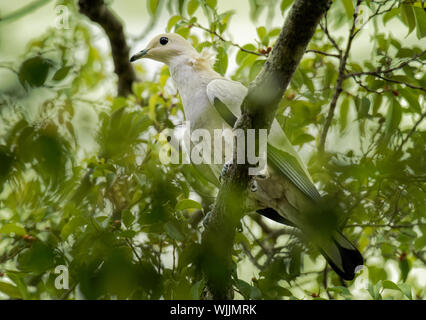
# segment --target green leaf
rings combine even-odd
[[[23,227],[16,224],[10,223],[9,224],[3,225],[0,229],[0,234],[8,234],[14,233],[15,235],[22,236],[28,233],[27,232]]]
[[[173,16],[169,19],[166,30],[168,31],[166,32],[170,32],[173,27],[181,20],[181,16],[175,15],[177,16]]]
[[[149,12],[151,15],[155,15],[158,8],[159,2],[159,0],[149,0]]]
[[[329,291],[334,292],[343,296],[351,296],[351,294],[348,288],[341,286],[337,286],[326,289]]]
[[[392,99],[386,116],[385,130],[385,134],[386,138],[389,138],[397,129],[401,121],[402,116],[402,112],[401,107],[399,103],[396,99]]]
[[[201,204],[193,200],[189,199],[185,199],[178,202],[175,208],[176,210],[180,210],[182,211],[188,209],[200,209],[201,211],[202,207]]]
[[[22,298],[19,288],[9,283],[4,282],[0,281],[0,292],[1,292],[7,295],[11,298]]]
[[[189,16],[192,16],[199,6],[199,1],[197,0],[190,0],[188,3],[187,7],[187,11]]]
[[[249,249],[250,247],[250,242],[247,238],[242,232],[237,232],[235,236],[235,243],[240,243],[246,245]]]
[[[1,146],[0,147],[0,193],[2,192],[2,188],[4,179],[8,179],[7,178],[13,166],[15,159],[15,158],[13,154],[9,152],[8,148]]]
[[[381,280],[377,282],[376,285],[374,285],[370,282],[369,281],[368,288],[369,289],[367,289],[369,293],[374,300],[382,300],[382,297],[380,293],[380,289],[382,288],[382,282]]]
[[[426,249],[426,235],[423,235],[423,236],[417,239],[414,244],[414,248],[419,251],[424,249],[425,247]]]
[[[253,64],[250,69],[249,76],[249,80],[252,81],[254,80],[262,68],[264,64],[267,61],[262,59],[263,60],[256,60]]]
[[[174,222],[168,221],[164,226],[166,232],[169,237],[173,239],[178,241],[182,241],[185,240],[185,237]]]
[[[266,35],[267,33],[266,28],[263,26],[259,27],[257,29],[257,34],[260,40],[262,41]]]
[[[413,299],[412,295],[412,291],[410,285],[409,285],[405,283],[404,283],[400,285],[399,286],[401,290],[407,298],[411,300]]]
[[[280,6],[281,14],[283,14],[286,9],[292,4],[293,0],[282,0]]]
[[[185,26],[182,26],[178,28],[175,32],[179,34],[186,39],[188,39],[189,33],[190,33],[190,29],[189,28]]]
[[[22,273],[22,272],[8,270],[6,274],[16,285],[23,299],[28,299],[29,297],[28,287],[26,283],[25,284],[24,279],[27,275],[26,273]]]
[[[339,123],[340,131],[341,133],[346,129],[348,121],[348,115],[350,102],[348,98],[344,98],[340,106],[339,115],[340,120]]]
[[[276,286],[275,285],[274,290],[276,290],[278,295],[281,296],[292,296],[292,292],[286,288],[280,286]]]
[[[192,298],[195,300],[199,300],[204,286],[204,280],[198,280],[191,288]]]
[[[302,69],[300,74],[301,74],[303,78],[303,82],[307,87],[312,94],[314,94],[315,88],[313,82]]]
[[[236,56],[236,61],[238,65],[241,65],[247,56],[251,57],[252,56],[254,55],[250,55],[252,54],[239,50]],[[256,47],[253,45],[251,44],[247,44],[242,47],[245,49],[251,51],[256,51]]]
[[[416,35],[419,40],[426,36],[426,13],[423,8],[413,7],[414,14],[415,18],[416,30]]]
[[[305,133],[303,133],[301,134],[295,138],[292,142],[293,145],[302,145],[308,142],[315,140],[315,139],[312,135]]]
[[[127,228],[131,227],[132,223],[134,222],[135,218],[131,211],[129,210],[124,210],[122,213],[122,220],[124,224]]]
[[[207,5],[211,8],[214,9],[215,9],[215,8],[217,4],[217,0],[205,0]]]
[[[214,70],[223,75],[226,73],[228,66],[228,56],[224,48],[222,47],[217,48],[218,52],[216,57],[216,61],[214,65]]]
[[[246,299],[251,299],[252,287],[250,284],[243,280],[239,279],[237,279],[235,284],[239,291],[243,296]]]
[[[352,0],[342,0],[343,3],[347,18],[351,19],[353,16],[354,12],[354,8]]]
[[[387,22],[395,17],[399,14],[400,14],[400,8],[394,8],[388,12],[385,13],[383,17],[383,22],[385,26]]]
[[[410,264],[408,259],[404,258],[399,263],[399,265],[401,273],[400,278],[402,282],[404,282],[406,281],[411,268]]]
[[[45,82],[47,78],[49,70],[52,65],[51,61],[38,56],[26,60],[23,62],[18,73],[18,77],[20,82],[24,87],[28,85],[31,87],[41,87]]]
[[[82,226],[86,224],[86,220],[83,217],[76,215],[69,221],[65,224],[61,231],[61,238],[65,240],[69,237],[68,236],[75,232],[77,232],[79,227]]]
[[[370,107],[370,100],[366,97],[362,97],[360,103],[359,102],[358,113],[358,118],[365,118],[368,114]]]
[[[409,110],[420,114],[421,113],[421,109],[419,101],[419,97],[421,96],[415,94],[412,90],[403,89],[399,89],[398,91],[401,95],[407,102],[408,104]]]
[[[377,94],[374,96],[373,107],[373,111],[372,111],[374,116],[378,114],[377,113],[382,104],[383,96],[381,94]]]
[[[393,282],[389,280],[385,280],[383,281],[382,282],[382,286],[384,289],[388,289],[400,291],[401,293],[401,291],[400,287]]]
[[[71,67],[69,66],[65,66],[56,71],[56,72],[52,79],[56,81],[60,81],[64,79],[68,74],[71,69]]]
[[[54,259],[55,255],[52,249],[41,241],[38,241],[33,244],[31,248],[27,249],[21,254],[18,257],[18,268],[24,271],[29,272],[41,273],[53,267],[54,267]]]
[[[403,4],[401,6],[401,17],[403,22],[408,26],[409,30],[406,36],[408,36],[414,29],[416,25],[416,22],[414,14],[413,7],[409,5]]]
[[[251,286],[250,291],[250,299],[255,300],[257,300],[261,298],[262,296],[262,292],[259,290],[260,289],[254,286]],[[280,292],[283,292],[287,293],[286,289],[278,286],[280,288],[285,289]]]

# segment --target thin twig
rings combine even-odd
[[[337,104],[337,101],[342,91],[342,85],[345,78],[345,70],[347,61],[351,47],[355,34],[356,21],[358,16],[358,9],[362,1],[363,0],[358,0],[353,14],[353,22],[349,33],[349,37],[347,43],[346,48],[340,61],[338,77],[335,89],[330,105],[328,113],[323,129],[321,133],[319,145],[318,149],[320,153],[324,152],[325,144],[328,132],[329,129],[334,116],[334,112]],[[341,52],[339,47],[339,52]]]
[[[325,22],[325,24],[323,27],[322,23],[319,24],[321,29],[325,34],[329,40],[335,48],[339,53],[339,56],[343,55],[342,54],[342,50],[338,45],[334,38],[333,38],[329,32],[328,27],[327,19],[327,15],[326,14],[324,18]]]
[[[52,0],[38,0],[32,2],[25,6],[3,17],[0,17],[0,23],[12,22],[13,21],[19,19],[28,14],[47,4],[47,3],[51,1]]]
[[[404,145],[409,139],[416,130],[417,128],[424,119],[426,116],[426,112],[424,112],[421,116],[419,120],[418,120],[410,131],[407,135],[403,140],[400,145],[398,149],[398,151],[402,150],[402,148]]]
[[[397,80],[387,78],[380,75],[375,75],[379,78],[385,81],[391,82],[394,83],[403,85],[408,87],[414,89],[420,90],[426,92],[426,88],[421,87],[419,86],[415,86],[405,82]]]
[[[374,228],[386,228],[397,229],[412,228],[416,226],[422,226],[426,225],[426,223],[424,223],[418,222],[420,223],[402,224],[397,225],[389,224],[376,224],[372,223],[358,224],[350,224],[343,227],[346,228],[351,228],[358,227],[365,228],[369,227]]]
[[[259,56],[263,56],[267,57],[268,55],[269,54],[264,54],[262,53],[249,50],[248,50],[244,48],[238,44],[224,38],[220,34],[215,31],[211,30],[210,29],[203,26],[198,23],[192,23],[193,26],[203,30],[213,35],[222,41],[228,43],[232,46],[239,48],[242,51],[251,54]],[[190,21],[184,20],[185,22],[189,22]]]
[[[367,75],[371,75],[375,76],[379,74],[384,74],[389,73],[402,68],[422,56],[426,53],[426,50],[425,50],[400,64],[398,66],[383,70],[379,69],[378,69],[374,71],[363,72],[347,73],[344,78],[347,78],[355,76]]]
[[[310,49],[305,51],[305,52],[308,53],[310,52],[315,53],[322,55],[333,57],[340,58],[340,55],[339,54],[335,54],[329,53],[322,51],[313,49]]]

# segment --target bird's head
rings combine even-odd
[[[164,33],[156,36],[150,41],[145,49],[137,53],[131,57],[130,61],[133,62],[142,58],[147,58],[151,59],[168,64],[174,57],[184,55],[192,56],[196,54],[196,50],[192,46],[189,41],[184,38],[178,34],[174,33]]]

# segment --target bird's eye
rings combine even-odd
[[[161,37],[160,40],[160,44],[162,45],[166,45],[168,42],[169,41],[167,37]]]

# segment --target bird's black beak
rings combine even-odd
[[[130,58],[130,62],[133,62],[139,59],[140,59],[148,53],[149,49],[145,49],[143,50],[138,53],[134,55]]]

